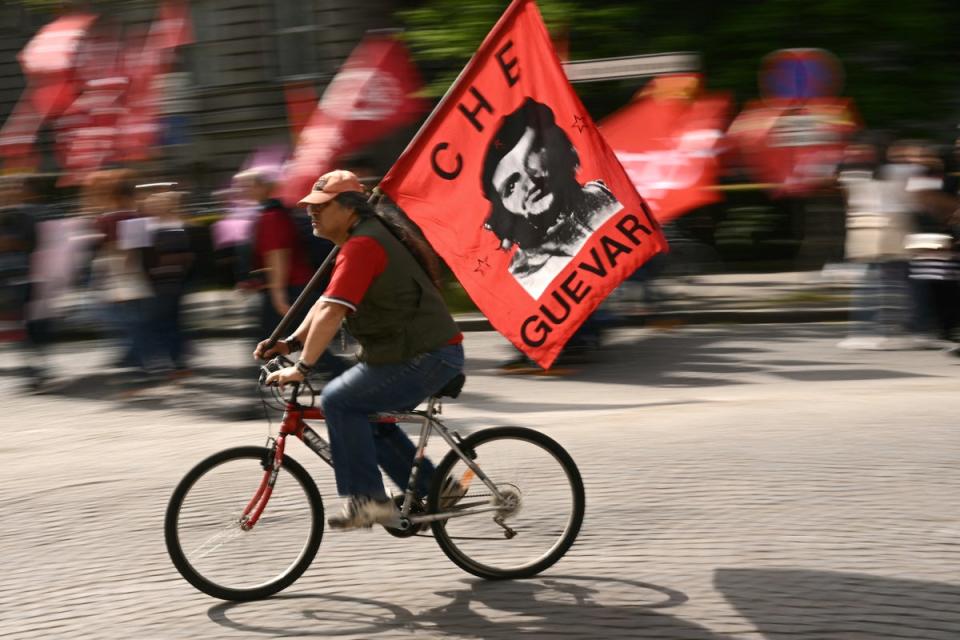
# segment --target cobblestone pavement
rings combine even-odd
[[[958,639],[960,630],[960,436],[957,395],[960,360],[935,352],[844,352],[834,348],[841,329],[831,325],[781,326],[707,327],[660,333],[643,330],[619,331],[592,363],[551,376],[501,375],[494,366],[511,352],[495,333],[467,335],[470,369],[465,393],[444,409],[450,424],[465,433],[487,425],[518,424],[539,428],[561,442],[580,464],[587,490],[587,516],[579,540],[563,561],[534,581],[491,583],[474,579],[453,566],[427,536],[398,541],[381,531],[326,534],[319,555],[307,573],[281,596],[257,603],[227,604],[198,593],[180,578],[166,556],[162,530],[164,507],[175,483],[199,459],[226,446],[263,443],[265,424],[225,420],[237,389],[229,376],[243,368],[243,344],[224,340],[199,344],[198,375],[186,383],[131,394],[123,378],[100,371],[112,354],[95,343],[63,345],[53,363],[69,380],[55,396],[17,394],[17,358],[7,354],[0,366],[2,498],[0,638],[254,638],[281,637],[434,638],[589,638],[827,640]],[[314,472],[329,508],[336,504],[330,473],[297,442],[289,452]]]

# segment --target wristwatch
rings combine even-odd
[[[307,364],[304,360],[300,359],[296,362],[295,367],[300,373],[306,377],[311,372],[315,365]]]

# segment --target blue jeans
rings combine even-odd
[[[398,487],[405,488],[412,468],[415,446],[402,430],[395,425],[386,425],[368,422],[369,415],[376,412],[412,409],[438,391],[462,370],[464,362],[463,345],[447,345],[434,351],[422,354],[402,364],[383,365],[357,364],[327,384],[323,390],[321,405],[325,413],[331,446],[338,493],[342,496],[366,496],[381,500],[387,497],[378,464]],[[422,496],[426,495],[434,467],[425,457],[421,465],[416,490]]]
[[[863,280],[854,292],[852,301],[851,318],[855,322],[853,333],[863,335],[889,336],[902,332],[905,327],[904,309],[906,300],[907,272],[905,263],[896,261],[867,263]]]

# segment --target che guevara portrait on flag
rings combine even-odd
[[[572,334],[615,287],[652,256],[668,248],[658,224],[568,82],[534,0],[513,0],[451,88],[380,184],[378,189],[414,221],[491,324],[542,366],[549,367]]]
[[[570,138],[557,123],[550,107],[529,97],[517,109],[502,118],[490,141],[484,157],[481,180],[484,197],[491,202],[491,210],[483,226],[496,235],[504,252],[517,247],[511,258],[509,271],[532,298],[538,298],[599,227],[622,206],[601,179],[579,184],[576,177],[580,164],[577,150]]]

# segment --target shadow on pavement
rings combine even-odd
[[[924,377],[919,373],[898,370],[887,361],[879,367],[875,352],[850,353],[835,349],[833,343],[842,337],[843,329],[836,326],[774,325],[716,325],[675,332],[651,332],[635,336],[611,334],[603,347],[589,354],[585,362],[565,364],[561,357],[557,364],[555,377],[570,381],[661,388],[713,387],[758,383],[757,375],[799,381],[870,380]],[[781,358],[777,346],[789,343],[809,343],[823,346],[827,340],[827,360]],[[551,377],[535,367],[522,368],[518,371],[502,370],[490,359],[477,360],[470,358],[467,366],[476,375],[514,375]],[[772,347],[756,346],[757,342],[768,342]]]
[[[955,640],[960,637],[960,585],[892,578],[864,574],[782,569],[718,569],[715,575],[714,587],[768,640]]]
[[[541,378],[547,385],[551,380],[620,385],[654,389],[673,388],[714,388],[763,382],[763,378],[798,381],[871,380],[921,377],[920,373],[898,370],[887,362],[881,367],[874,354],[836,353],[836,361],[831,354],[824,360],[785,357],[775,348],[778,343],[796,342],[817,344],[838,339],[843,330],[837,326],[775,325],[714,325],[673,332],[648,332],[641,335],[612,333],[606,346],[588,355],[588,361],[567,365],[562,363]],[[175,381],[163,379],[143,380],[128,372],[99,370],[85,376],[60,378],[50,394],[67,398],[109,400],[123,407],[154,411],[181,410],[216,421],[264,420],[256,389],[253,364],[225,367],[198,362],[191,377]],[[469,377],[507,375],[494,355],[505,350],[499,348],[467,357],[468,382],[459,403],[490,410],[515,413],[595,409],[624,409],[649,403],[610,405],[600,401],[583,405],[569,402],[548,402],[549,394],[541,394],[529,400],[510,398],[498,403],[494,397],[473,391]],[[0,376],[22,376],[19,368],[0,367]],[[529,377],[538,373],[536,367],[511,374]]]
[[[220,604],[211,608],[207,614],[217,624],[237,630],[277,636],[358,636],[369,637],[401,630],[418,636],[489,639],[538,638],[558,636],[570,638],[601,638],[723,640],[728,638],[662,610],[686,603],[687,597],[683,593],[661,586],[635,581],[586,576],[552,576],[527,580],[498,582],[470,581],[466,589],[438,592],[434,594],[449,600],[446,604],[416,613],[392,603],[369,599],[327,594],[280,596],[261,602]],[[261,621],[266,618],[290,620],[288,625],[265,624]]]

